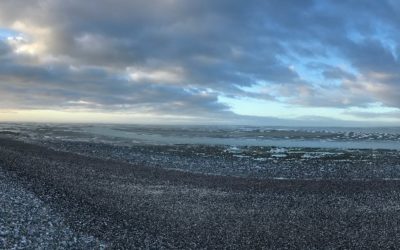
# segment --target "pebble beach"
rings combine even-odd
[[[359,248],[395,248],[400,246],[398,223],[400,219],[400,182],[396,178],[396,160],[398,156],[395,152],[382,151],[383,156],[378,155],[373,159],[385,158],[388,167],[371,166],[364,169],[357,162],[358,170],[348,171],[344,168],[318,178],[316,168],[308,169],[310,179],[295,175],[285,178],[284,171],[278,174],[271,171],[260,178],[235,171],[214,173],[198,167],[197,171],[180,167],[161,167],[164,163],[158,159],[158,165],[151,161],[132,161],[116,155],[122,148],[107,149],[117,156],[112,158],[100,151],[101,145],[95,145],[89,150],[76,152],[60,146],[24,142],[4,135],[0,140],[0,162],[1,208],[0,249],[38,248],[81,249],[239,249],[283,249],[306,248],[310,249]],[[306,159],[310,162],[322,164],[322,159]],[[377,173],[385,173],[394,178],[381,178]],[[81,148],[90,148],[90,144],[82,144]],[[307,160],[301,165],[307,170]],[[334,162],[325,159],[326,164]]]

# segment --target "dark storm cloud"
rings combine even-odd
[[[400,100],[398,48],[400,21],[400,5],[394,1],[285,1],[279,0],[232,1],[224,0],[216,1],[152,0],[146,1],[116,0],[81,1],[75,0],[34,0],[29,2],[10,0],[2,0],[0,4],[0,24],[24,34],[24,41],[0,41],[0,89],[4,98],[0,105],[34,108],[48,106],[60,107],[79,106],[109,110],[140,109],[156,112],[195,114],[229,114],[229,107],[219,102],[218,97],[222,95],[234,98],[248,97],[273,100],[282,100],[306,106],[329,106],[333,107],[364,106],[372,102],[380,102],[387,106],[400,107]],[[30,56],[15,50],[24,44],[35,44],[39,52]],[[324,80],[337,80],[339,84],[332,89],[319,80],[309,76],[320,74]],[[259,93],[248,89],[259,84],[266,85],[271,92]],[[296,65],[306,66],[308,72],[300,72]]]

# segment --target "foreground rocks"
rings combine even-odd
[[[187,249],[210,248],[249,249],[304,248],[308,249],[335,248],[396,248],[400,246],[400,226],[400,182],[379,180],[260,180],[248,178],[206,175],[159,168],[154,168],[51,150],[47,148],[6,139],[0,139],[0,168],[9,175],[14,175],[20,186],[39,200],[39,210],[46,206],[57,214],[64,225],[80,235],[90,238],[96,249],[101,244],[107,248],[174,248]],[[4,194],[14,197],[20,195],[11,189]],[[9,213],[24,214],[10,205]],[[52,229],[57,234],[65,229],[61,226]],[[1,242],[14,240],[6,234]],[[17,241],[19,245],[23,236],[29,233],[21,233]],[[11,224],[6,224],[5,231],[13,230]],[[0,180],[3,184],[9,181],[8,177]],[[66,239],[68,245],[72,241],[69,235]],[[17,207],[24,209],[24,205],[16,203]],[[21,221],[29,224],[29,219]]]
[[[95,238],[75,231],[68,226],[60,215],[49,206],[42,201],[33,193],[25,189],[11,173],[7,173],[0,169],[0,249],[40,249],[56,249],[65,248],[84,249],[95,248],[100,249],[105,245]]]

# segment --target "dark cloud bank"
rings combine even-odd
[[[205,117],[217,116],[238,119],[230,110],[230,106],[219,101],[219,97],[264,99],[315,107],[364,107],[371,103],[380,103],[384,106],[400,108],[399,32],[400,28],[400,4],[396,1],[273,1],[210,1],[158,0],[141,1],[123,0],[113,1],[109,0],[87,1],[36,0],[28,1],[2,0],[0,4],[0,24],[5,28],[21,33],[21,37],[12,37],[0,41],[0,108],[34,109],[47,108],[53,109],[80,108],[113,111],[132,111]],[[257,92],[250,87],[265,87],[268,91]]]

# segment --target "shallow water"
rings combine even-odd
[[[32,139],[36,138],[49,139],[102,141],[121,143],[176,144],[228,145],[235,146],[265,146],[288,147],[327,148],[352,149],[381,149],[400,150],[400,128],[351,128],[297,127],[266,127],[244,126],[167,126],[145,125],[117,125],[91,124],[44,124],[22,123],[15,124],[3,123],[0,127],[0,133],[15,132]]]
[[[94,126],[83,129],[87,132],[98,135],[116,138],[121,138],[133,140],[137,142],[160,144],[193,144],[216,145],[249,146],[265,146],[288,147],[330,148],[357,149],[385,149],[400,150],[400,142],[397,137],[386,141],[382,135],[382,139],[375,139],[370,135],[374,135],[379,132],[364,132],[357,131],[359,136],[356,138],[343,138],[337,139],[333,137],[331,138],[321,139],[316,137],[308,139],[274,138],[273,139],[256,137],[254,138],[248,137],[235,137],[225,138],[208,136],[202,133],[202,136],[189,136],[187,129],[179,135],[176,133],[165,134],[167,133],[157,133],[156,128],[150,132],[142,132],[125,131],[119,130],[118,126]],[[347,134],[357,129],[343,128],[341,132]],[[363,131],[379,131],[379,128],[371,129],[358,129]],[[396,129],[390,129],[392,135],[395,135]],[[378,134],[388,134],[387,130],[382,131]],[[234,132],[236,130],[226,130],[227,134]],[[337,132],[339,128],[335,128],[333,131]],[[210,135],[214,131],[210,128]],[[319,128],[324,131],[328,129]],[[330,132],[325,132],[329,134]]]

